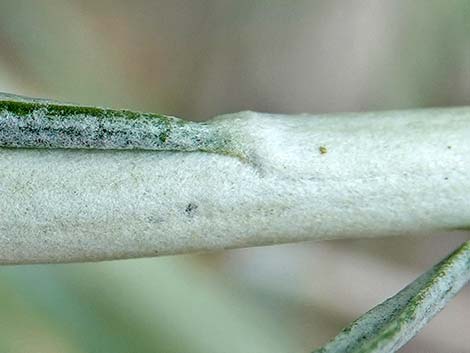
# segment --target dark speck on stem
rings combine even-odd
[[[198,206],[197,204],[193,203],[189,203],[185,209],[185,212],[188,217],[192,217],[193,216],[195,211],[197,210]]]

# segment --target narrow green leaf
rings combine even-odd
[[[216,126],[202,123],[196,123],[165,115],[85,106],[63,103],[49,100],[26,97],[0,92],[0,147],[33,148],[86,149],[131,150],[176,151],[182,152],[199,151],[227,154],[233,153],[230,149],[229,136],[225,136]]]
[[[314,353],[384,353],[395,352],[417,334],[456,294],[462,287],[470,281],[470,241],[466,241],[461,247],[421,276],[397,294],[371,310],[348,326],[336,337],[323,347],[314,351]]]

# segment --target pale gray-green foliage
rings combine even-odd
[[[92,261],[258,245],[313,239],[400,234],[423,234],[469,227],[470,201],[467,196],[470,189],[470,108],[460,108],[349,114],[325,116],[288,116],[244,112],[220,117],[206,123],[194,123],[162,115],[82,106],[2,94],[0,100],[0,263],[26,263]],[[398,294],[359,319],[319,352],[393,352],[417,333],[469,279],[469,242],[463,247]]]
[[[204,123],[194,123],[160,115],[74,105],[7,95],[3,95],[0,101],[0,247],[0,263],[31,263],[87,261],[172,254],[317,239],[414,234],[429,234],[468,227],[470,218],[470,177],[470,108],[456,108],[311,116],[307,115],[292,116],[243,112],[219,117]]]
[[[185,151],[200,151],[226,153],[234,150],[229,145],[231,139],[217,128],[203,123],[194,123],[166,115],[80,106],[41,99],[37,99],[9,94],[0,93],[0,147],[44,148],[128,150]]]
[[[348,326],[335,338],[325,346],[315,351],[315,353],[390,353],[395,352],[420,331],[456,294],[460,289],[470,281],[470,241],[465,243],[449,256],[413,282],[397,294],[371,310]]]

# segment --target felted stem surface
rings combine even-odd
[[[470,227],[470,108],[458,108],[310,116],[290,116],[243,112],[216,118],[206,123],[192,123],[159,115],[86,107],[6,95],[0,97],[0,162],[0,263],[19,263],[88,261],[182,253],[318,239],[411,234],[427,234]]]

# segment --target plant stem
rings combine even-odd
[[[308,116],[290,116],[243,112],[219,117],[205,123],[188,123],[164,116],[81,106],[3,95],[0,99],[0,147],[0,162],[0,262],[12,263],[90,261],[181,253],[319,239],[410,234],[427,234],[470,227],[470,108],[461,108]],[[109,138],[99,137],[105,124]],[[159,124],[166,124],[164,129],[158,129]]]

